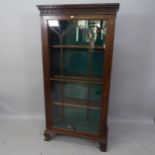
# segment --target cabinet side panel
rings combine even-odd
[[[113,47],[114,35],[115,19],[115,15],[113,16],[109,16],[108,21],[108,26],[106,40],[107,43],[105,52],[104,67],[104,68],[103,89],[104,87],[103,92],[103,101],[101,107],[102,105],[101,110],[102,108],[101,117],[101,135],[104,137],[108,136],[107,135],[107,124],[108,108],[109,100],[110,86],[111,70],[112,61]]]
[[[46,121],[46,128],[49,129],[50,129],[51,125],[51,112],[50,108],[51,110],[50,91],[50,81],[48,77],[49,77],[49,62],[48,58],[49,60],[48,51],[48,42],[47,37],[48,39],[47,34],[48,36],[47,31],[47,22],[45,17],[43,16],[41,16],[41,25],[42,41],[42,48],[43,64],[44,80],[44,91],[45,101],[45,105]]]

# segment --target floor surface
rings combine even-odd
[[[43,141],[44,121],[42,120],[31,119],[31,120],[26,119],[22,120],[16,119],[0,119],[0,155],[99,155],[103,154],[110,155],[155,155],[155,128],[153,122],[147,123],[139,123],[133,122],[135,123],[119,122],[111,122],[109,126],[109,132],[108,153],[100,152],[98,144],[92,141],[84,139],[64,136],[59,136],[55,137],[53,141],[47,142]]]

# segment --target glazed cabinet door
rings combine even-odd
[[[100,124],[101,120],[102,104],[104,104],[103,97],[104,86],[103,82],[104,76],[104,63],[106,43],[107,29],[108,23],[106,19],[68,19],[46,18],[46,29],[47,45],[48,47],[46,51],[48,63],[47,69],[48,75],[47,79],[48,79],[48,102],[50,108],[48,117],[50,117],[49,121],[51,129],[56,129],[69,130],[77,132],[82,132],[92,134],[100,134],[101,128]]]

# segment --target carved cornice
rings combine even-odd
[[[77,15],[84,14],[82,15],[96,14],[94,15],[101,14],[116,14],[119,8],[119,3],[108,3],[104,4],[82,4],[72,5],[74,4],[70,5],[39,5],[37,6],[40,11],[40,15],[42,16],[47,15],[68,15],[75,14],[73,15],[79,14]]]

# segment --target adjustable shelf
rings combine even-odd
[[[104,47],[100,46],[96,46],[92,47],[89,45],[50,45],[51,48],[69,48],[74,49],[72,48],[77,49],[95,49],[98,50],[96,49],[101,50],[105,50],[105,45]]]
[[[50,80],[55,81],[59,81],[64,82],[62,81],[67,82],[73,82],[86,83],[99,84],[103,84],[103,80],[101,78],[89,77],[85,77],[71,76],[56,75],[53,75],[53,77],[49,78]]]
[[[80,99],[66,98],[65,97],[63,105],[61,102],[56,102],[53,104],[60,106],[70,107],[81,108],[87,109],[88,108],[86,104],[88,101],[83,99],[84,100]],[[89,109],[96,110],[101,110],[100,106],[98,105],[100,104],[94,101],[90,101],[89,104],[89,106],[90,104]],[[97,105],[99,106],[96,106]]]

